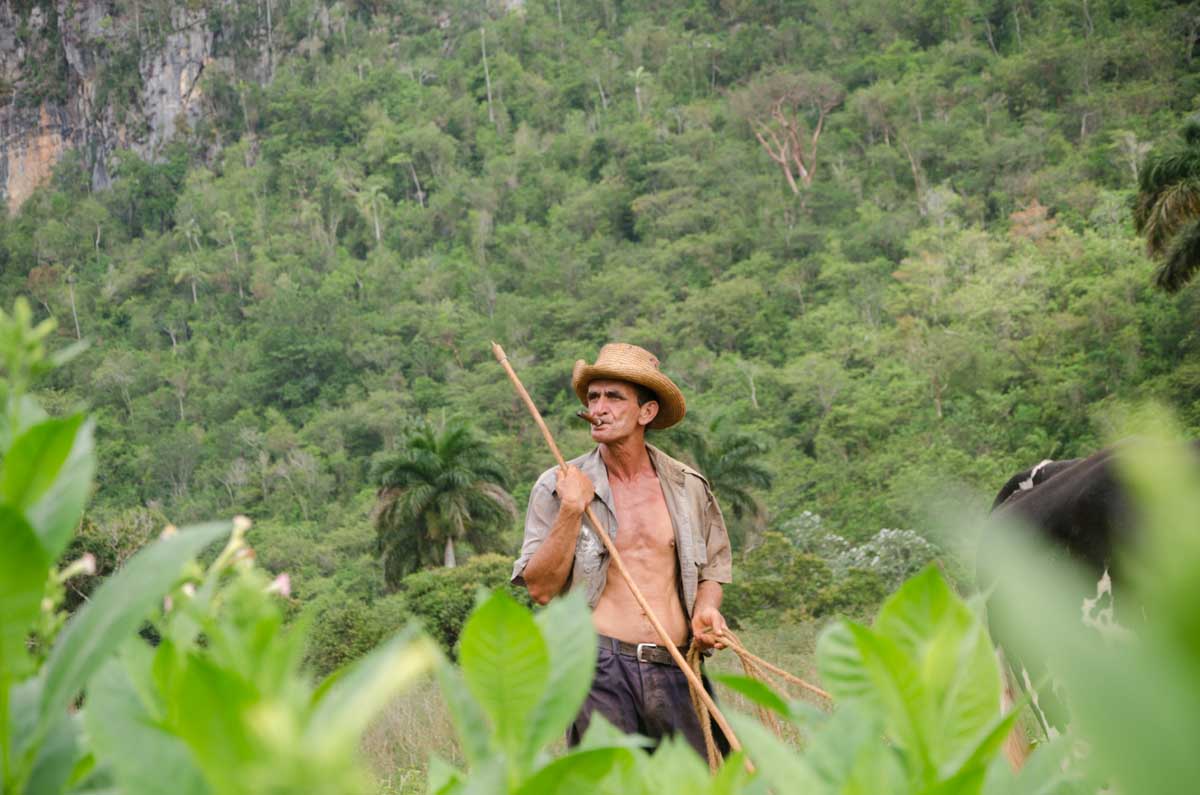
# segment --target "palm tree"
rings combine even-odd
[[[685,451],[697,468],[708,480],[715,494],[723,505],[739,520],[745,515],[755,516],[760,512],[760,506],[751,492],[754,488],[769,489],[773,481],[772,473],[760,462],[769,447],[754,436],[740,431],[721,431],[721,419],[710,422],[705,432],[680,428],[671,430],[671,437],[676,447]]]
[[[380,488],[372,515],[377,533],[379,553],[384,557],[385,581],[393,589],[402,577],[435,559],[441,545],[443,566],[456,566],[455,542],[465,541],[477,550],[491,546],[495,525],[502,519],[516,517],[516,505],[504,486],[504,471],[485,443],[466,426],[436,428],[425,424],[409,433],[398,452],[378,462],[373,473]]]
[[[186,281],[190,284],[193,305],[198,302],[197,285],[207,281],[208,275],[204,266],[195,257],[180,257],[172,267],[174,274],[174,283],[179,284]]]
[[[370,181],[354,193],[354,198],[361,212],[372,225],[375,240],[377,247],[381,242],[381,227],[380,218],[381,206],[388,200],[382,184],[377,181]]]
[[[1133,215],[1137,231],[1146,237],[1148,253],[1163,260],[1155,275],[1156,285],[1169,292],[1176,292],[1188,283],[1200,269],[1200,114],[1194,114],[1184,123],[1181,141],[1150,155],[1140,173],[1138,194],[1136,198]]]
[[[199,240],[201,233],[200,227],[195,218],[190,218],[176,229],[187,241],[190,254],[185,257],[179,257],[172,268],[175,274],[173,283],[178,284],[186,280],[190,283],[193,304],[198,303],[197,284],[207,281],[208,275],[205,265],[200,261],[201,251]]]
[[[640,66],[635,70],[628,71],[628,76],[632,79],[634,86],[636,103],[639,119],[643,114],[643,109],[642,92],[641,87],[646,74],[644,67]]]

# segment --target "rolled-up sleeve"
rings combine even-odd
[[[553,470],[539,478],[531,492],[527,509],[522,547],[519,556],[514,564],[511,580],[513,584],[525,586],[523,573],[529,561],[547,536],[558,513],[558,501],[553,490]]]
[[[707,554],[707,563],[699,570],[699,581],[714,581],[727,584],[732,582],[732,554],[728,533],[722,513],[715,497],[706,485],[706,495],[707,501],[703,526],[704,537]]]

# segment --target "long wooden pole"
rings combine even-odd
[[[585,514],[609,553],[611,561],[625,581],[638,604],[678,666],[683,672],[725,735],[732,750],[740,751],[742,747],[726,720],[696,674],[679,651],[666,630],[656,616],[626,568],[612,540],[604,530],[589,506],[585,510]],[[496,359],[504,368],[519,395],[527,406],[562,471],[566,473],[567,465],[539,411],[510,364],[502,347],[493,341],[492,348]]]

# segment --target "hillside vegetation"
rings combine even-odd
[[[572,363],[616,339],[653,349],[690,401],[686,423],[715,443],[745,432],[761,443],[774,486],[757,494],[765,513],[738,520],[738,535],[778,528],[809,511],[849,543],[867,541],[883,527],[927,530],[930,493],[973,488],[980,506],[1017,469],[1095,449],[1126,401],[1153,397],[1172,405],[1191,431],[1200,424],[1196,290],[1164,296],[1129,218],[1139,166],[1149,148],[1172,140],[1200,91],[1196,11],[1185,3],[1131,0],[855,2],[648,2],[544,0],[507,4],[282,1],[274,4],[274,79],[264,87],[228,70],[203,77],[209,113],[157,163],[122,157],[111,191],[91,193],[84,157],[68,158],[50,183],[0,226],[0,306],[20,295],[91,346],[54,377],[51,406],[89,405],[97,421],[98,487],[79,540],[111,567],[170,521],[244,513],[256,518],[254,543],[266,568],[291,573],[297,596],[344,605],[380,599],[386,590],[369,515],[376,495],[371,469],[420,424],[471,424],[496,454],[519,506],[550,458],[487,347],[501,341],[568,452],[588,444],[568,382]],[[255,60],[262,6],[241,0],[212,7],[224,52]],[[353,610],[334,640],[378,635]],[[495,551],[514,553],[521,532],[513,522]],[[106,85],[132,79],[115,58]]]

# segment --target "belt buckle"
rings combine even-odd
[[[650,662],[643,658],[643,649],[648,648],[658,648],[658,644],[652,643],[638,643],[636,649],[636,658],[639,663],[643,663]]]

